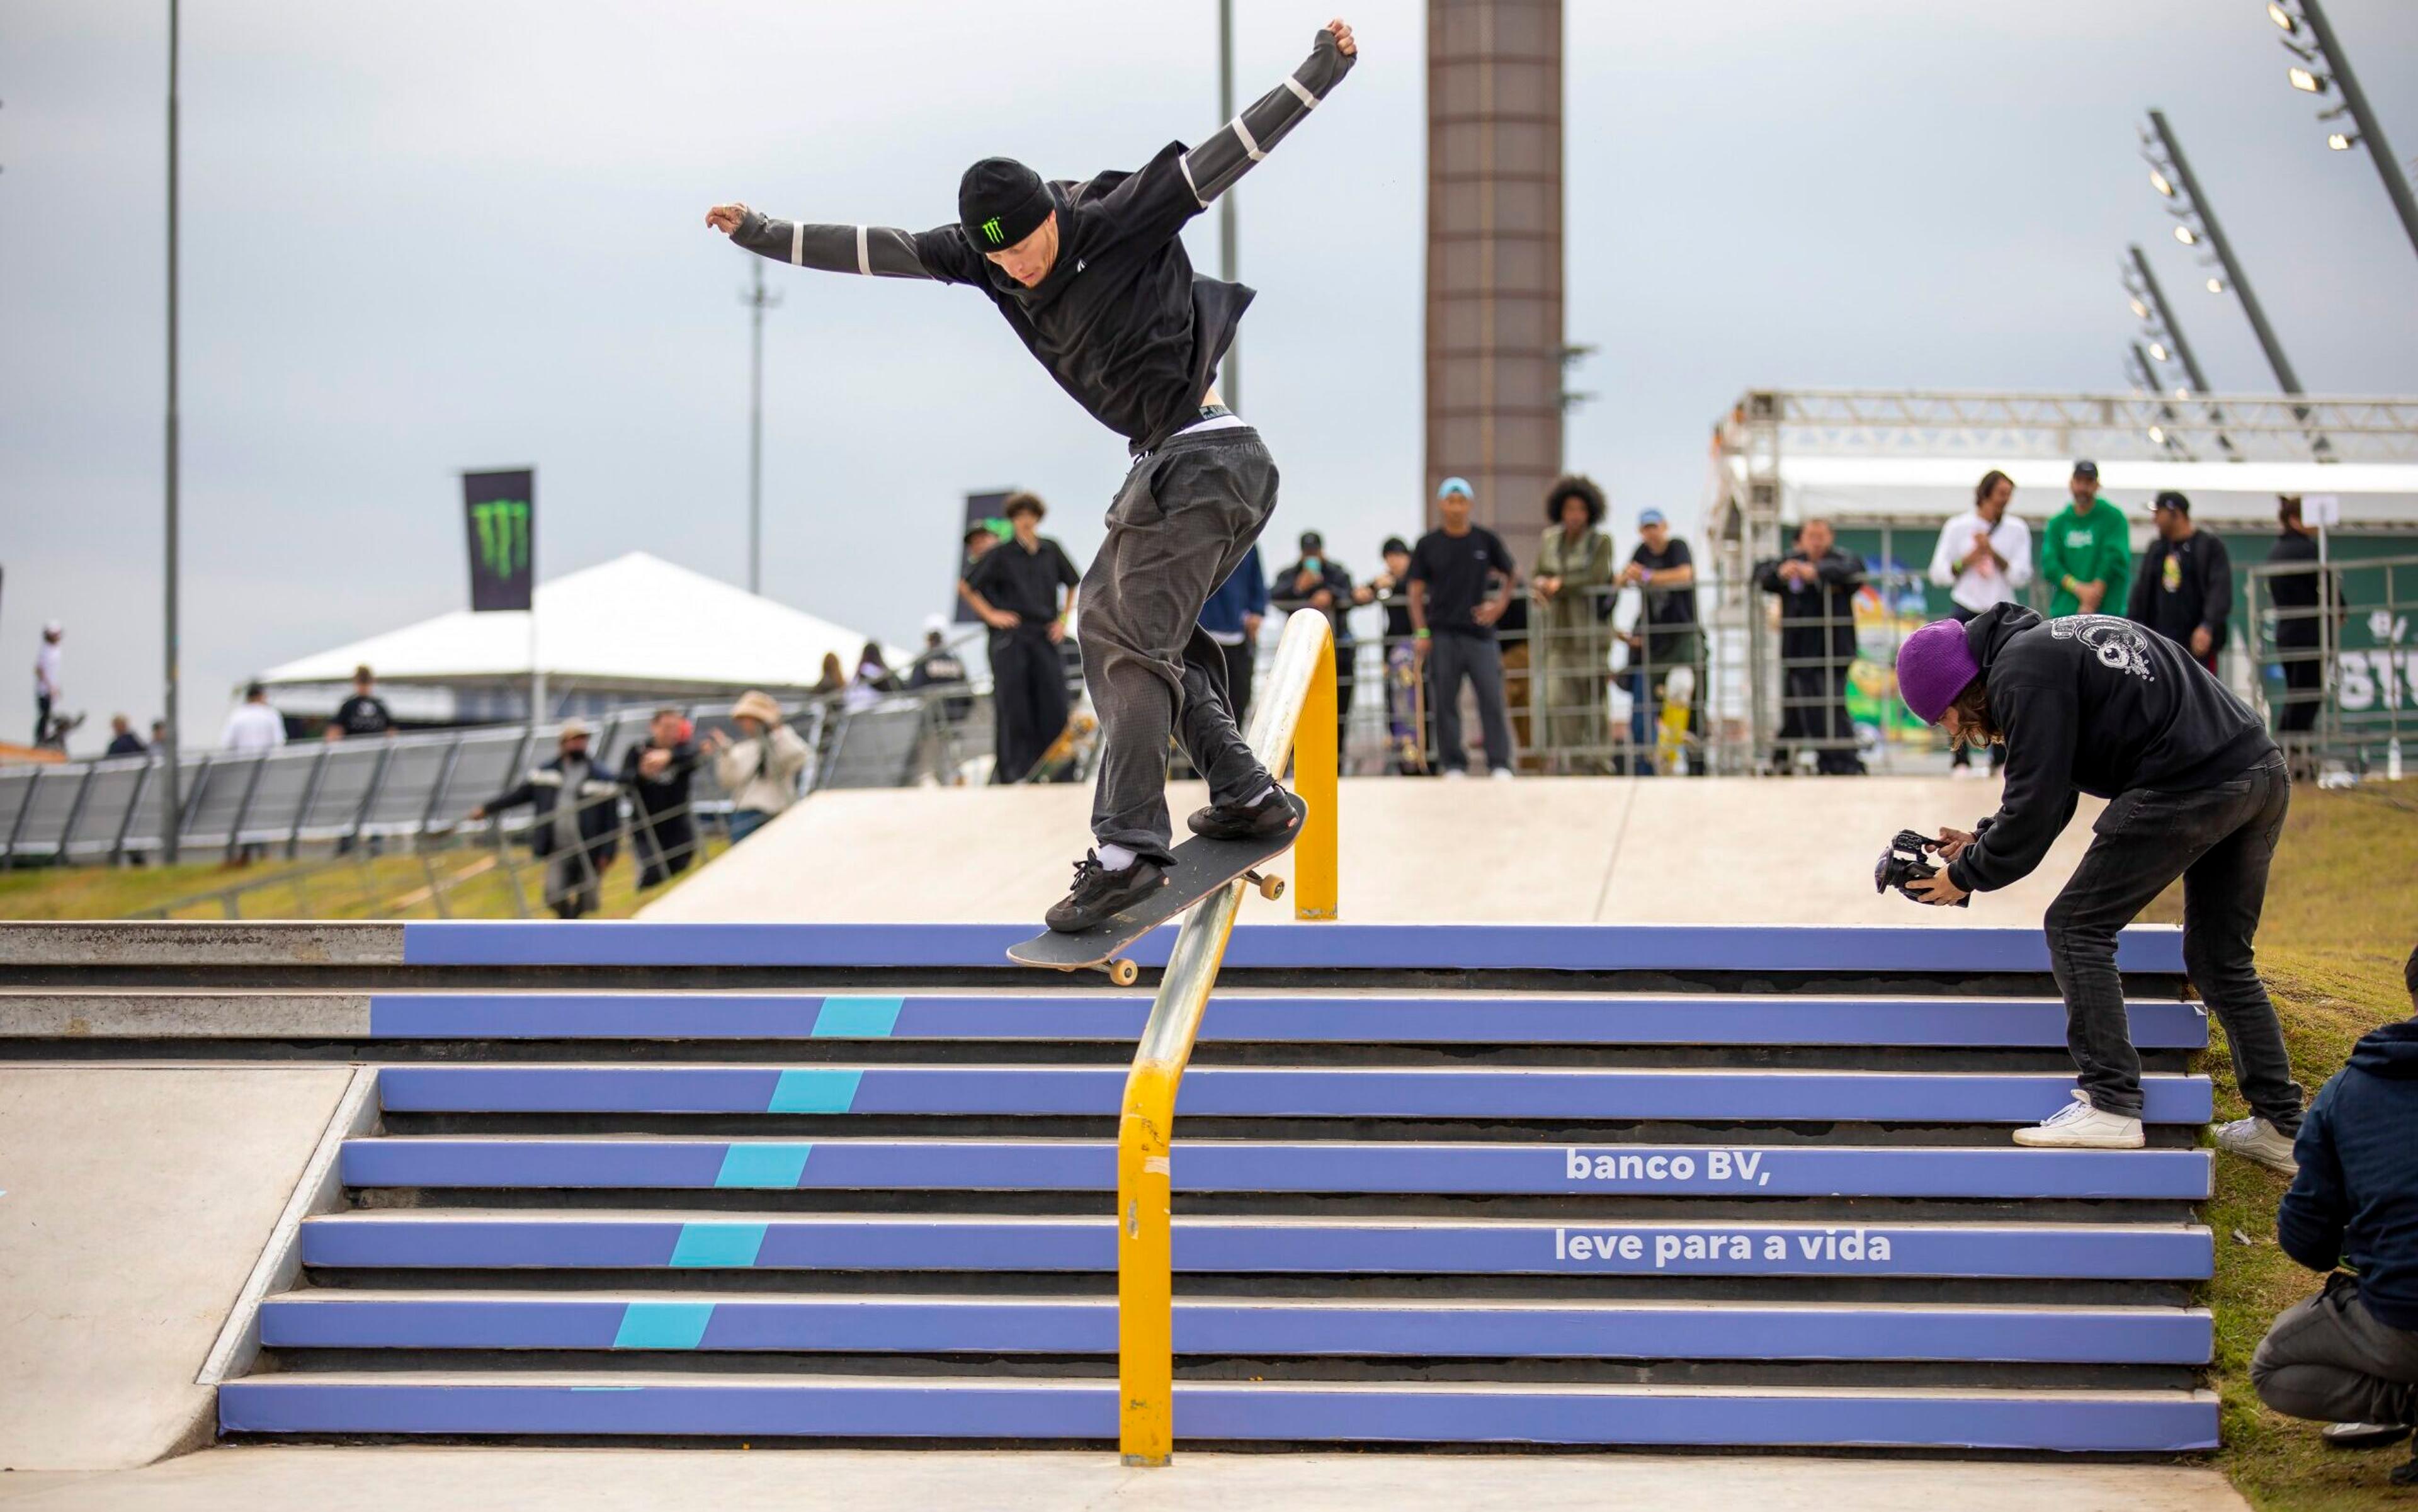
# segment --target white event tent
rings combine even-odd
[[[829,652],[851,674],[867,635],[637,551],[536,586],[535,639],[529,613],[459,610],[272,667],[260,678],[282,713],[307,718],[327,715],[347,693],[355,666],[368,664],[397,720],[416,724],[447,724],[525,717],[533,664],[544,672],[550,715],[600,710],[649,699],[712,699],[757,687],[775,694],[812,687]],[[884,655],[895,664],[904,653],[885,645]]]

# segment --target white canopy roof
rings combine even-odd
[[[2272,522],[2277,494],[2335,495],[2345,526],[2418,526],[2418,464],[2109,459],[2102,462],[2102,493],[2145,522],[2148,503],[2159,490],[2179,490],[2192,500],[2195,519],[2222,525]],[[1829,512],[1846,517],[1943,518],[1970,508],[1975,482],[1993,465],[2008,474],[2017,486],[2014,510],[2031,519],[2043,519],[2065,503],[2071,465],[2065,458],[1993,460],[1972,454],[1873,456],[1783,453],[1780,459],[1783,518],[1794,520]],[[1743,462],[1731,458],[1732,472],[1743,477]]]
[[[549,678],[591,686],[626,686],[666,691],[807,687],[819,680],[824,654],[834,651],[851,674],[867,636],[644,553],[633,553],[536,587],[537,653]],[[382,682],[465,682],[526,680],[531,669],[530,616],[516,612],[473,613],[465,609],[284,664],[261,677],[268,684],[343,683],[359,664],[369,664]]]

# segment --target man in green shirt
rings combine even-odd
[[[2053,619],[2082,613],[2123,614],[2129,589],[2131,553],[2128,526],[2115,506],[2097,496],[2099,470],[2095,461],[2076,461],[2069,482],[2074,503],[2054,516],[2042,537],[2039,576],[2055,589],[2048,614]]]

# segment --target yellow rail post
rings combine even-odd
[[[1163,1466],[1172,1455],[1172,1397],[1171,1201],[1172,1118],[1177,1091],[1247,884],[1239,879],[1194,906],[1179,932],[1128,1074],[1120,1125],[1118,1161],[1119,1437],[1124,1464]],[[1333,918],[1336,894],[1336,688],[1332,630],[1322,612],[1304,608],[1290,616],[1259,699],[1247,740],[1261,762],[1279,773],[1289,750],[1295,758],[1295,786],[1310,810],[1295,849],[1299,918]],[[1323,878],[1323,891],[1311,896],[1312,874]]]

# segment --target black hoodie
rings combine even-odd
[[[2107,799],[2129,789],[2191,790],[2221,784],[2277,751],[2257,715],[2181,646],[2125,619],[2106,615],[2075,615],[2047,620],[2012,603],[1983,612],[1966,626],[1967,640],[1984,676],[1990,719],[2004,734],[2006,752],[2002,802],[1986,834],[1951,863],[1951,879],[1968,893],[2008,886],[2033,871],[2071,817],[2078,791]]]
[[[2346,1068],[2323,1086],[2306,1113],[2294,1149],[2299,1171],[2278,1208],[2276,1231],[2281,1247],[2302,1265],[2324,1273],[2346,1261],[2356,1273],[2361,1300],[2375,1320],[2396,1329],[2418,1331],[2418,1017],[2380,1027],[2358,1041]]]

